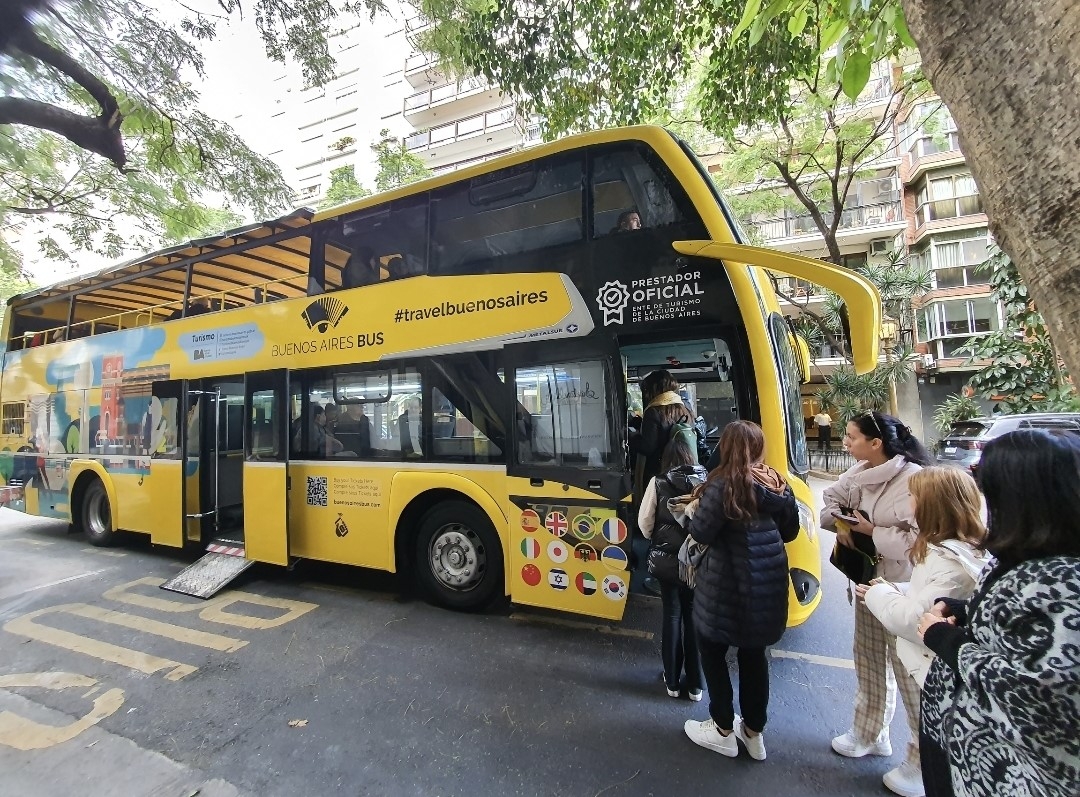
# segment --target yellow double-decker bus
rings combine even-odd
[[[639,379],[664,367],[683,384],[684,398],[715,436],[734,418],[752,419],[765,429],[768,463],[789,477],[800,504],[804,531],[789,545],[791,625],[805,621],[819,601],[819,558],[799,388],[802,359],[764,269],[826,286],[842,296],[850,313],[855,366],[868,371],[876,362],[881,300],[870,282],[828,263],[743,245],[734,219],[691,149],[663,128],[637,127],[578,135],[314,215],[307,210],[176,247],[15,297],[4,316],[1,449],[13,504],[31,514],[67,519],[96,545],[109,544],[119,531],[147,534],[156,545],[206,545],[211,553],[169,586],[205,597],[252,561],[284,566],[304,558],[414,574],[429,598],[449,608],[473,609],[507,595],[514,603],[620,619],[629,589],[634,504],[626,425]]]

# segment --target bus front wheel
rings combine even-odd
[[[423,516],[416,539],[415,559],[417,579],[421,588],[434,603],[454,610],[473,611],[487,607],[503,587],[503,567],[500,541],[496,532],[485,513],[473,504],[459,501],[438,504]]]
[[[87,486],[79,503],[78,516],[79,528],[85,535],[90,543],[96,546],[109,546],[115,541],[115,533],[112,529],[111,508],[108,496],[104,486],[100,480],[93,478]]]

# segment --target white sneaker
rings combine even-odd
[[[884,784],[888,789],[902,797],[925,797],[925,791],[921,774],[921,769],[905,761],[900,766],[889,771],[883,777]]]
[[[680,689],[673,689],[669,687],[665,686],[666,690],[668,696],[672,698],[678,698],[680,695]]]
[[[831,743],[833,751],[841,755],[852,758],[860,758],[867,755],[888,756],[892,755],[892,748],[888,738],[881,739],[876,742],[868,744],[857,738],[852,730],[850,730],[844,734],[834,738]]]
[[[726,736],[720,733],[714,720],[710,718],[701,722],[689,720],[684,723],[684,730],[686,734],[694,743],[729,757],[736,757],[738,753],[738,743],[735,733],[731,732]]]
[[[746,731],[745,726],[741,717],[736,715],[734,722],[734,728],[733,733],[738,739],[742,741],[751,757],[756,760],[761,761],[766,760],[766,752],[763,740],[763,733],[759,733],[751,737]]]
[[[703,691],[700,689],[689,689],[688,692],[689,699],[694,702],[700,702],[703,698]]]

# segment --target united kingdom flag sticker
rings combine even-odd
[[[603,593],[609,600],[618,601],[626,598],[626,585],[624,580],[618,576],[608,575],[603,579]]]
[[[565,515],[559,512],[549,512],[545,520],[545,526],[552,535],[558,537],[562,537],[566,535],[569,529],[569,524]]]
[[[627,538],[627,528],[625,524],[620,518],[607,518],[603,523],[602,528],[603,535],[608,542],[614,545],[619,545]]]

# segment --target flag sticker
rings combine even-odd
[[[527,509],[521,513],[520,524],[522,529],[528,533],[533,533],[539,530],[541,526],[540,518],[537,512],[531,509]]]
[[[540,554],[540,543],[534,538],[526,538],[522,540],[521,547],[522,554],[525,558],[530,560],[538,558]]]
[[[526,564],[522,569],[521,573],[522,579],[528,586],[535,587],[541,582],[541,572],[538,567],[532,564]]]
[[[623,579],[617,576],[609,575],[603,579],[603,592],[605,596],[611,600],[616,601],[623,600],[626,596],[626,585]]]
[[[576,559],[583,562],[593,562],[598,560],[598,555],[595,549],[589,544],[582,543],[575,546],[574,553],[575,560]]]
[[[586,596],[592,596],[597,590],[597,583],[595,578],[590,573],[582,572],[575,577],[575,585],[579,592]]]
[[[628,559],[626,552],[622,549],[613,545],[609,545],[604,548],[600,556],[601,560],[605,566],[612,570],[623,570],[627,569]]]
[[[568,530],[568,523],[566,517],[563,513],[552,511],[547,516],[545,520],[545,526],[550,533],[557,537],[562,537],[566,535]]]
[[[547,547],[547,554],[549,559],[556,563],[561,563],[565,562],[569,554],[568,546],[559,539],[555,539],[550,542]]]
[[[548,575],[548,579],[550,586],[557,590],[561,591],[566,590],[569,584],[569,580],[566,571],[559,569],[552,569]]]
[[[596,530],[593,518],[586,514],[579,514],[573,520],[574,533],[580,540],[590,540],[595,536]]]
[[[602,525],[602,532],[605,539],[610,543],[614,545],[620,544],[627,539],[627,529],[625,524],[621,519],[612,517],[604,521]]]

